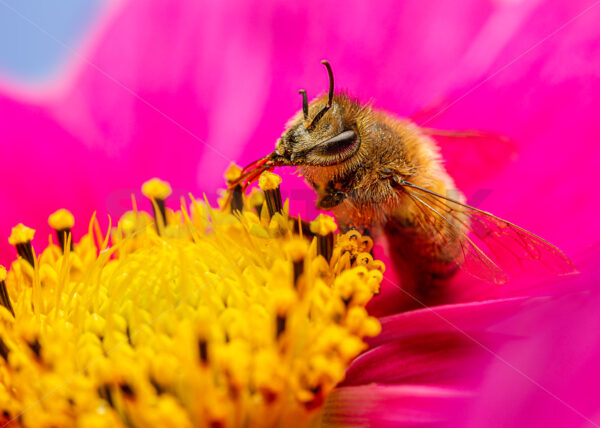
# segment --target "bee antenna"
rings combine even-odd
[[[334,89],[334,79],[332,70],[331,66],[327,60],[321,60],[322,64],[324,64],[327,70],[329,79],[329,86],[328,101],[327,108],[331,107],[333,99]]]
[[[333,100],[334,90],[334,80],[332,71],[331,66],[327,60],[323,60],[321,64],[324,64],[327,70],[329,78],[329,86],[328,101],[326,106],[321,109],[313,119],[309,126],[306,128],[309,130],[313,129],[316,124],[329,109],[331,108]]]
[[[302,104],[303,114],[305,122],[307,119],[308,121],[308,104],[306,91],[302,89],[303,90],[299,90],[299,93],[302,94],[303,101]]]

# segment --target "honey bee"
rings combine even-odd
[[[406,119],[401,119],[360,102],[343,92],[334,92],[334,80],[330,63],[323,61],[329,76],[329,91],[308,103],[306,91],[302,90],[302,109],[288,123],[273,152],[247,166],[238,179],[230,183],[230,190],[241,184],[244,189],[264,171],[281,166],[295,166],[318,195],[317,208],[334,212],[342,232],[353,228],[376,237],[383,236],[387,239],[393,262],[401,277],[402,288],[423,298],[449,280],[461,266],[476,277],[499,285],[507,281],[508,273],[533,272],[541,268],[559,274],[575,272],[574,266],[567,256],[552,244],[514,224],[466,204],[464,195],[458,190],[444,167],[439,148],[429,132]]]

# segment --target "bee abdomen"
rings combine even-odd
[[[419,228],[403,225],[393,217],[384,225],[384,232],[388,241],[392,260],[403,290],[409,297],[413,299],[416,307],[433,304],[446,300],[446,284],[456,273],[459,268],[457,261],[461,248],[457,238],[452,238],[442,241],[433,238],[430,233]]]

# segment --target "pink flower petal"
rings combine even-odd
[[[329,396],[324,408],[323,419],[323,427],[409,427],[428,426],[445,421],[448,415],[465,401],[470,396],[463,391],[444,387],[417,385],[380,385],[372,384],[368,385],[345,387],[340,387]]]
[[[597,362],[600,351],[600,315],[598,311],[600,296],[597,290],[592,293],[574,293],[557,298],[546,304],[517,315],[503,325],[504,331],[514,331],[527,336],[529,340],[507,342],[500,354],[503,359],[494,359],[489,367],[480,391],[464,410],[453,417],[466,427],[503,427],[507,426],[522,427],[590,427],[600,425],[600,415],[597,397],[597,389],[600,382],[600,369]]]
[[[372,347],[420,334],[429,334],[461,331],[470,332],[483,332],[495,323],[502,321],[534,303],[531,299],[523,298],[512,298],[448,305],[444,305],[410,311],[380,318],[382,333],[369,341]]]
[[[515,338],[515,333],[506,331],[494,332],[492,327],[515,315],[525,308],[544,302],[541,298],[535,301],[515,298],[500,300],[441,306],[410,311],[391,316],[381,318],[382,333],[369,341],[370,349],[356,359],[348,370],[344,385],[357,385],[371,382],[386,383],[442,383],[446,385],[473,385],[492,356],[492,353],[509,340]]]
[[[481,377],[481,373],[491,358],[490,351],[497,348],[509,340],[509,336],[468,332],[468,336],[456,330],[452,332],[432,334],[425,333],[387,343],[371,349],[357,358],[347,372],[346,379],[342,385],[359,385],[373,382],[385,384],[398,384],[411,383],[452,385],[465,387],[477,385]]]

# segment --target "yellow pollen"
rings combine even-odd
[[[232,181],[240,177],[242,171],[240,167],[233,163],[228,167],[228,168],[225,173],[225,179],[228,181]]]
[[[122,216],[119,221],[119,225],[125,233],[131,233],[135,231],[137,223],[137,215],[133,211],[129,211]]]
[[[250,194],[248,198],[248,202],[250,206],[255,207],[261,207],[263,204],[265,200],[264,193],[256,189],[253,189]]]
[[[264,171],[259,178],[259,186],[263,191],[270,190],[274,190],[278,188],[282,181],[281,177],[279,175],[272,173],[268,171]]]
[[[73,227],[74,223],[74,218],[71,212],[65,209],[60,209],[55,212],[49,216],[48,220],[49,226],[56,230],[60,230],[69,229]]]
[[[164,200],[172,193],[172,189],[168,183],[157,178],[153,178],[143,183],[142,188],[142,193],[150,199],[159,200]]]
[[[315,220],[310,223],[310,228],[311,232],[317,235],[325,236],[331,233],[334,233],[337,228],[335,221],[332,217],[324,214],[319,214]]]
[[[15,245],[22,244],[30,242],[34,238],[35,230],[27,227],[20,223],[12,228],[11,234],[8,241],[10,245]]]
[[[0,265],[0,280],[5,286],[0,297],[0,414],[9,419],[19,416],[19,426],[90,426],[122,428],[133,426],[305,427],[319,426],[324,401],[344,378],[346,369],[367,346],[365,339],[380,333],[380,324],[364,307],[379,289],[382,266],[363,250],[368,247],[359,232],[333,237],[336,227],[333,218],[321,215],[311,226],[317,233],[329,235],[311,240],[296,233],[285,209],[267,221],[256,214],[249,198],[245,197],[241,215],[215,208],[200,200],[182,201],[180,211],[169,211],[169,220],[157,235],[151,217],[135,207],[106,231],[93,216],[86,235],[63,252],[50,244],[33,263],[15,260],[7,271]],[[165,183],[151,180],[144,185],[144,195],[155,198],[166,197]],[[14,228],[11,242],[22,243],[33,239],[33,230],[20,225]],[[329,264],[317,254],[318,240],[330,242],[334,253]],[[280,178],[272,174],[266,180],[279,186]]]
[[[306,256],[307,252],[307,244],[305,240],[300,238],[295,238],[297,239],[292,239],[288,241],[285,245],[284,249],[289,255],[292,261],[300,261]]]

